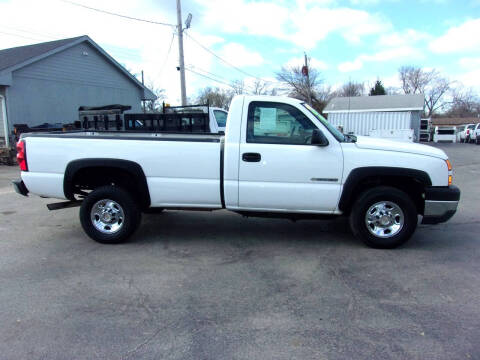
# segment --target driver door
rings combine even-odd
[[[245,105],[244,113],[248,112],[246,124],[242,124],[242,138],[240,146],[239,173],[239,208],[262,211],[305,212],[331,213],[335,210],[339,197],[343,167],[343,157],[340,144],[330,136],[329,145],[322,147],[311,144],[312,131],[317,127],[308,116],[293,105],[283,103],[254,101]],[[327,129],[323,128],[319,129],[325,133]]]

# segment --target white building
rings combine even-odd
[[[418,141],[421,116],[424,110],[424,94],[409,94],[407,95],[391,95],[375,96],[353,97],[338,97],[331,100],[327,105],[323,112],[327,115],[329,122],[335,126],[343,128],[344,133],[369,136],[373,131],[384,130],[403,130],[412,129],[414,133],[414,138]]]

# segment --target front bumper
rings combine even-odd
[[[447,187],[430,187],[425,190],[425,202],[424,215],[422,220],[422,224],[436,224],[448,221],[456,212],[460,196],[460,189],[455,186],[451,186]]]
[[[23,196],[27,196],[29,192],[24,183],[22,180],[14,180],[12,181],[14,189],[17,193],[23,195]]]

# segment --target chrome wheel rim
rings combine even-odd
[[[365,220],[366,226],[370,233],[379,238],[389,238],[398,234],[403,229],[405,218],[402,209],[395,203],[388,201],[381,201],[383,202],[378,202],[369,207],[366,213]]]
[[[122,207],[116,202],[112,200],[108,199],[102,199],[94,204],[91,210],[91,220],[94,227],[99,231],[105,234],[113,234],[121,230],[123,226],[124,222],[124,212]]]

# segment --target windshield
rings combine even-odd
[[[227,113],[223,111],[219,110],[214,110],[214,112],[215,118],[219,127],[226,127],[227,115]]]
[[[308,104],[306,103],[302,103],[302,105],[314,115],[329,131],[338,141],[343,142],[345,141],[345,136],[337,129],[327,121],[324,117]]]

